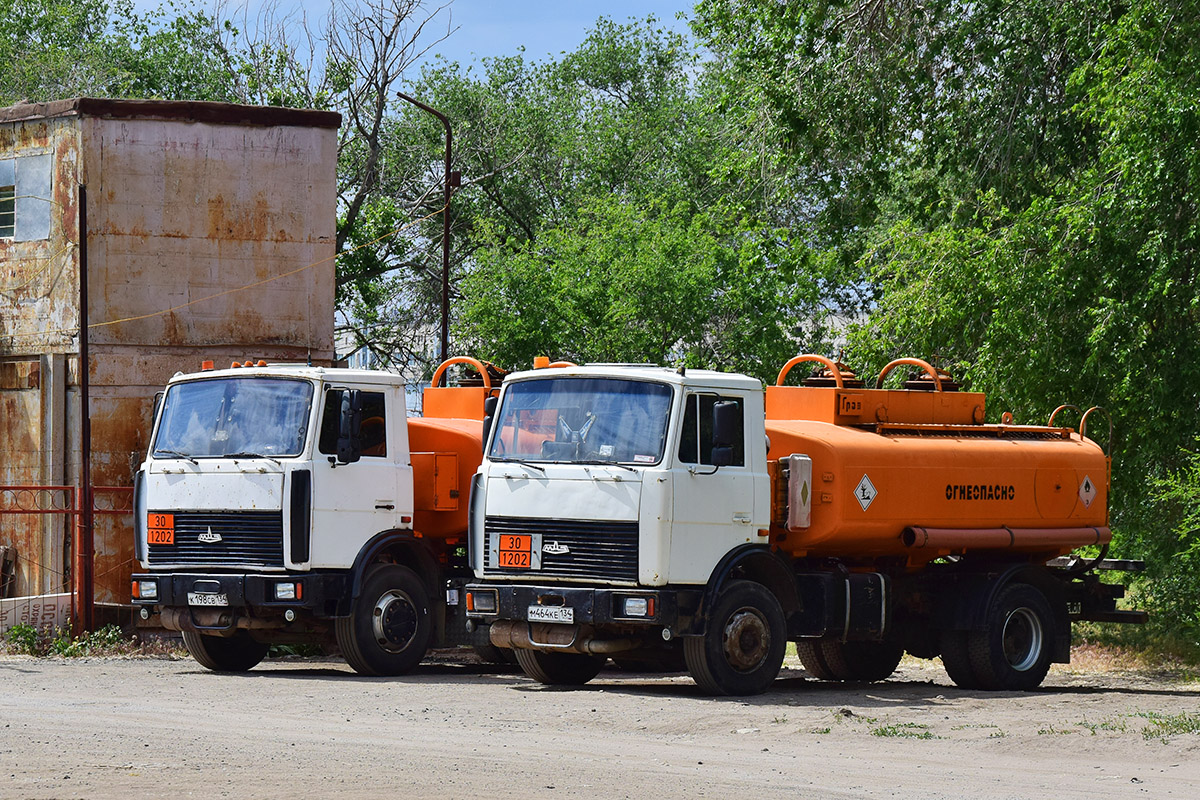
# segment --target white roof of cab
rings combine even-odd
[[[238,377],[257,377],[294,378],[310,380],[322,380],[333,383],[341,381],[390,385],[404,385],[405,381],[401,376],[383,371],[312,366],[296,363],[274,363],[263,366],[254,366],[207,370],[175,375],[168,383],[173,383],[199,379]]]
[[[512,373],[506,376],[505,382],[562,377],[603,377],[650,381],[688,387],[703,387],[752,391],[762,391],[763,387],[759,380],[742,374],[698,369],[687,369],[682,373],[676,368],[648,365],[626,364],[594,364],[581,366],[543,368]]]

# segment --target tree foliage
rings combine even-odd
[[[1119,553],[1148,558],[1151,578],[1140,586],[1144,598],[1157,608],[1171,608],[1162,630],[1200,609],[1190,582],[1175,580],[1180,543],[1151,499],[1156,482],[1182,468],[1181,454],[1200,432],[1200,372],[1197,288],[1198,84],[1197,18],[1190,4],[1168,0],[984,3],[809,0],[780,12],[776,3],[701,0],[697,29],[720,56],[729,94],[759,97],[770,112],[804,199],[814,245],[841,267],[839,279],[861,289],[867,301],[849,335],[854,357],[875,368],[896,355],[938,356],[975,388],[989,391],[991,414],[1005,409],[1036,421],[1061,402],[1105,406],[1115,419],[1113,517]],[[1107,445],[1107,428],[1102,422],[1088,433]]]

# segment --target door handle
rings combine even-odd
[[[741,524],[751,524],[751,514],[744,512],[735,512],[733,515],[733,522]]]
[[[382,504],[378,503],[374,506],[376,510],[386,510],[390,511],[395,509],[394,504],[388,503]]]

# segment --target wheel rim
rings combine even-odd
[[[389,590],[380,597],[373,610],[372,623],[374,637],[379,646],[386,651],[395,653],[405,650],[413,640],[418,626],[418,618],[417,611],[407,594],[398,590]]]
[[[1023,607],[1011,611],[1005,621],[1002,636],[1002,643],[1005,659],[1014,671],[1023,672],[1032,668],[1039,661],[1043,647],[1043,632],[1041,620],[1033,610]]]
[[[770,651],[771,637],[767,621],[757,610],[744,606],[729,616],[723,632],[723,650],[727,663],[734,669],[744,672],[750,671],[759,666],[766,658]]]

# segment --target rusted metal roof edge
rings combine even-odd
[[[0,122],[18,122],[68,116],[85,116],[118,119],[155,119],[185,121],[232,125],[339,128],[342,116],[337,112],[199,101],[132,100],[80,97],[41,103],[25,103],[0,109]]]

